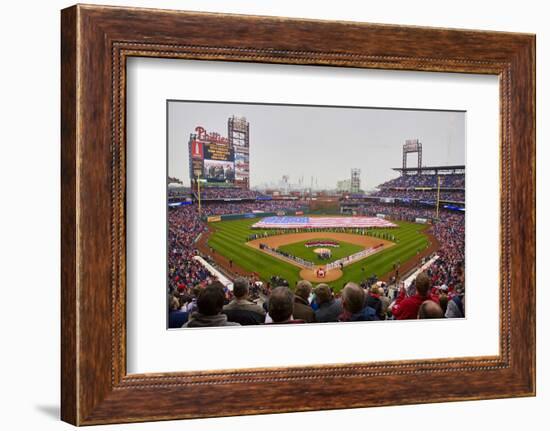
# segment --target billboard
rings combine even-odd
[[[215,182],[216,183],[233,183],[235,179],[234,162],[225,160],[211,160],[205,159],[203,163],[203,173],[202,177],[209,183]]]
[[[234,161],[233,152],[228,143],[210,142],[204,143],[204,160],[230,161],[232,162]]]
[[[249,177],[249,156],[241,153],[235,153],[234,159],[235,163],[235,178],[238,180],[242,180]]]
[[[233,150],[229,144],[227,139],[216,133],[207,133],[204,128],[198,126],[195,130],[196,133],[191,135],[189,143],[190,167],[190,171],[191,179],[202,178],[204,186],[223,183],[233,184],[235,179],[234,171],[235,171]]]
[[[194,133],[190,134],[189,145],[189,156],[190,176],[193,184],[198,177],[202,180],[202,187],[215,186],[222,186],[249,188],[249,165],[248,142],[248,124],[244,118],[238,119],[232,118],[230,122],[231,127],[234,121],[241,130],[235,130],[229,127],[230,137],[228,138],[214,132],[208,132],[201,126],[197,126]],[[238,139],[234,136],[239,132]]]
[[[417,139],[410,139],[405,141],[405,145],[403,146],[403,150],[406,152],[417,152],[419,149],[419,140]]]
[[[234,149],[235,172],[235,186],[245,189],[249,189],[249,178],[250,174],[249,163],[249,124],[245,117],[239,117],[233,116],[228,119],[228,137],[230,145]]]
[[[193,180],[199,177],[206,180],[206,186],[209,181],[222,182],[234,182],[234,161],[233,152],[229,145],[217,142],[200,141],[197,139],[192,139],[190,143],[190,156],[191,176]]]

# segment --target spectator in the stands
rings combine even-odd
[[[444,314],[445,313],[446,313],[447,308],[449,299],[448,295],[445,293],[441,293],[439,297],[439,304]]]
[[[287,286],[280,286],[273,289],[269,300],[268,311],[273,324],[305,323],[303,320],[294,319],[293,315],[294,295]]]
[[[311,294],[312,290],[312,285],[309,281],[305,280],[300,280],[296,285],[294,301],[294,308],[293,315],[295,319],[299,319],[303,320],[307,323],[311,323],[316,322],[315,313],[309,303],[309,298]]]
[[[384,283],[378,287],[379,298],[381,301],[382,306],[381,308],[381,312],[380,316],[381,320],[385,320],[387,317],[388,309],[391,302],[391,300],[388,296],[387,290],[387,285]]]
[[[418,319],[440,319],[445,317],[443,311],[440,306],[440,305],[435,302],[431,300],[426,300],[420,305],[418,313]]]
[[[420,175],[403,175],[379,185],[378,188],[382,189],[395,188],[393,187],[402,188],[429,187],[434,188],[438,186],[438,179],[442,188],[453,188],[464,189],[465,185],[465,177],[464,173],[458,173],[439,175],[441,174],[428,174],[424,173]]]
[[[416,294],[410,296],[406,296],[405,290],[403,287],[391,310],[394,317],[399,320],[413,319],[417,318],[420,306],[425,300],[429,299],[428,294],[431,286],[430,279],[426,273],[422,272],[416,278],[415,282],[416,290]]]
[[[376,313],[380,319],[384,319],[385,313],[383,308],[384,306],[380,297],[380,292],[377,286],[373,285],[366,293],[365,298],[365,305],[366,305],[374,309]]]
[[[340,317],[340,321],[367,321],[380,320],[375,309],[368,305],[366,305],[365,296],[365,291],[360,286],[353,282],[349,282],[345,286],[342,292],[342,306],[344,310]]]
[[[233,288],[233,293],[234,299],[228,304],[223,307],[223,312],[227,317],[229,322],[236,322],[242,325],[251,325],[264,323],[265,317],[265,312],[263,308],[249,299],[249,281],[242,277],[240,277],[235,280]]]
[[[169,299],[169,328],[180,328],[187,322],[188,318],[188,312],[181,310],[180,303],[176,296],[171,296]]]
[[[198,327],[236,326],[240,326],[239,323],[233,322],[229,322],[226,315],[221,313],[223,308],[225,296],[224,287],[220,282],[216,281],[202,289],[197,299],[197,305],[198,311],[194,312],[190,317],[190,320],[182,326],[191,328]]]
[[[318,308],[315,312],[317,322],[337,322],[343,310],[341,302],[339,299],[335,299],[331,288],[326,284],[322,283],[317,286],[315,290],[315,294]]]
[[[464,293],[462,288],[457,289],[457,295],[455,296],[448,302],[447,307],[445,314],[445,318],[461,318],[465,317],[464,297]]]
[[[192,288],[191,292],[191,296],[187,298],[188,300],[182,307],[183,311],[187,311],[188,315],[190,315],[195,311],[197,310],[197,299],[202,289],[200,285],[197,285]]]

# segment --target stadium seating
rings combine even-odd
[[[426,272],[435,291],[430,294],[442,294],[447,300],[464,293],[464,256],[465,233],[464,212],[441,209],[438,220],[434,220],[436,208],[417,204],[407,204],[403,202],[385,203],[378,200],[356,197],[347,202],[354,202],[354,209],[358,215],[373,216],[383,214],[390,220],[414,221],[421,218],[433,221],[429,231],[439,241],[439,247],[435,253],[436,257]],[[197,202],[195,200],[189,204],[168,209],[168,294],[172,297],[177,297],[183,309],[188,310],[190,302],[194,297],[192,291],[197,286],[204,287],[216,280],[194,256],[200,255],[195,244],[198,237],[207,230],[207,225],[199,215]],[[256,200],[261,194],[237,189],[208,189],[202,196],[202,215],[206,216],[303,209],[308,203],[298,200]],[[378,186],[379,190],[367,197],[390,197],[414,200],[426,200],[433,197],[435,190],[414,190],[414,187],[436,187],[437,178],[433,175],[407,175],[387,182]],[[444,176],[442,187],[456,189],[442,191],[441,198],[464,203],[464,175],[453,174]],[[270,281],[258,284],[256,298],[261,294],[264,301],[269,301],[271,287],[276,287],[277,273]],[[261,320],[251,316],[226,314],[230,320],[243,324],[261,324]],[[367,292],[378,281],[375,277],[356,281]],[[390,300],[392,290],[390,285],[384,283],[381,288],[380,297]],[[168,194],[171,198],[189,197],[189,190],[184,190]],[[227,289],[225,293],[227,303],[233,298],[231,292]],[[244,200],[220,202],[225,198],[236,198]],[[175,311],[171,310],[172,321],[177,321]],[[390,310],[381,317],[392,318]],[[259,281],[251,275],[250,282]],[[341,321],[350,318],[343,315]],[[312,302],[310,307],[315,308],[316,304]],[[336,293],[336,300],[341,300]]]
[[[255,199],[259,198],[263,196],[260,192],[238,188],[220,187],[210,187],[206,188],[203,188],[200,193],[201,200],[212,200],[235,199]],[[195,192],[194,195],[198,200],[198,192]]]
[[[437,181],[438,175],[426,174],[419,175],[403,175],[379,185],[378,188],[383,189],[398,187],[401,188],[426,187],[437,187]],[[441,188],[452,188],[465,189],[465,174],[446,174],[444,175],[439,175]]]
[[[391,180],[377,186],[377,191],[369,194],[370,197],[382,197],[415,200],[434,201],[437,199],[438,177],[440,181],[440,200],[454,202],[465,202],[465,174],[448,174],[442,175],[422,174],[418,175],[403,175]]]

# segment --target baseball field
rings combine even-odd
[[[419,255],[430,247],[432,239],[424,232],[428,225],[396,221],[397,228],[379,229],[368,229],[365,236],[348,231],[344,234],[327,231],[307,232],[307,238],[301,233],[286,232],[282,233],[271,230],[258,230],[250,227],[260,219],[254,218],[209,223],[210,235],[208,239],[208,246],[215,250],[214,257],[224,256],[226,262],[231,260],[233,266],[248,272],[255,272],[266,282],[275,274],[287,280],[292,287],[300,278],[300,267],[259,249],[258,243],[264,239],[250,241],[250,235],[268,233],[268,238],[278,249],[318,264],[320,263],[310,248],[305,247],[306,241],[331,239],[338,241],[339,247],[332,250],[333,256],[329,261],[348,256],[374,245],[384,244],[377,253],[344,267],[335,280],[328,282],[337,292],[349,281],[359,282],[374,274],[381,277],[393,271],[394,265],[399,262],[403,268],[408,263],[418,259]],[[382,240],[383,232],[394,236]]]

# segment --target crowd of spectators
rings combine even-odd
[[[464,277],[465,249],[465,219],[463,213],[442,212],[438,220],[434,221],[430,229],[431,233],[435,236],[439,243],[439,247],[435,254],[438,258],[407,289],[401,288],[392,311],[393,315],[398,319],[410,318],[420,311],[426,316],[439,317],[441,312],[446,318],[459,318],[465,316],[464,303],[465,288]],[[421,309],[417,308],[428,299],[432,302],[425,304]],[[436,308],[433,303],[437,304],[441,311]]]
[[[465,222],[463,214],[446,213],[442,213],[439,221],[434,224],[431,230],[434,236],[438,239],[440,246],[437,252],[439,258],[427,271],[433,286],[443,292],[449,301],[449,308],[444,310],[448,312],[447,317],[464,317],[464,312],[463,299],[465,292],[464,276],[465,252]]]
[[[190,188],[188,187],[181,186],[177,186],[175,187],[168,187],[168,197],[190,197],[192,196],[192,192]]]
[[[302,209],[305,205],[304,201],[294,200],[269,200],[267,201],[255,201],[251,202],[243,201],[223,202],[225,203],[215,202],[201,202],[202,211],[204,215],[209,216],[219,215],[238,214],[257,212],[273,212],[285,210],[297,210]]]
[[[465,174],[447,174],[443,175],[421,174],[414,175],[403,175],[379,185],[378,190],[368,195],[370,197],[381,197],[416,200],[433,201],[437,200],[438,176],[440,180],[440,200],[456,202],[465,202]],[[427,188],[430,190],[418,190],[418,188]]]
[[[433,201],[435,202],[437,198],[437,189],[427,190],[413,190],[391,189],[385,188],[372,193],[368,196],[375,197],[386,197],[404,199]],[[456,202],[464,202],[465,198],[465,194],[464,191],[440,191],[439,199],[442,200]]]
[[[170,328],[249,325],[279,323],[303,323],[425,318],[464,317],[464,242],[464,213],[441,211],[439,220],[434,221],[430,230],[440,243],[437,253],[438,259],[406,289],[402,287],[395,290],[396,296],[390,293],[386,284],[380,283],[374,278],[346,284],[340,292],[336,293],[326,284],[319,284],[315,288],[308,282],[303,280],[292,286],[278,277],[272,277],[269,283],[258,282],[252,278],[235,280],[232,292],[222,285],[193,257],[199,254],[195,247],[196,240],[206,229],[206,223],[199,217],[197,205],[193,204],[170,209],[168,213],[168,292],[169,324]],[[259,201],[238,203],[203,203],[203,215],[219,215],[235,213],[248,213],[256,210],[269,212],[281,209],[298,209],[303,204],[298,201]],[[392,219],[413,221],[419,217],[431,220],[436,210],[422,206],[378,203],[361,205],[357,207],[364,215],[375,215],[381,213]]]
[[[402,175],[396,178],[386,182],[378,186],[380,189],[393,188],[397,187],[402,188],[427,187],[437,188],[438,184],[438,175],[440,179],[440,187],[445,188],[454,188],[465,189],[465,174],[445,174],[443,175],[427,174],[414,175]]]
[[[168,187],[168,202],[174,202],[191,201],[193,195],[191,190],[187,187]]]
[[[181,304],[176,294],[170,297],[170,324],[172,328],[183,327],[243,326],[269,324],[357,322],[362,321],[398,320],[464,317],[463,294],[456,291],[452,294],[435,284],[429,272],[422,272],[416,278],[411,290],[400,289],[396,298],[390,298],[383,282],[370,285],[347,282],[339,294],[335,294],[329,285],[322,283],[315,287],[308,281],[300,280],[293,289],[287,286],[276,286],[269,289],[268,296],[260,303],[251,296],[251,285],[247,278],[237,278],[234,285],[233,297],[229,299],[222,284],[216,281],[194,292],[194,308]]]
[[[359,205],[354,208],[358,215],[375,216],[378,214],[383,214],[388,218],[394,220],[400,220],[413,222],[418,218],[430,219],[435,217],[435,209],[431,207],[417,206],[416,205],[400,204],[368,203],[368,204]]]
[[[393,204],[373,204],[360,208],[367,215],[384,214],[389,218],[414,222],[416,218],[425,218],[432,221],[429,232],[433,234],[440,244],[437,252],[438,258],[427,271],[433,285],[446,291],[451,297],[464,294],[465,229],[465,214],[461,212],[454,212],[443,210],[439,212],[439,220],[434,220],[435,214],[435,209],[417,206]]]
[[[206,226],[199,217],[194,205],[187,205],[168,210],[168,287],[170,292],[177,291],[182,292],[186,292],[194,286],[201,283],[210,281],[209,274],[201,264],[192,258],[198,254],[195,248],[195,242],[200,233],[205,232]]]
[[[200,194],[202,200],[211,200],[234,199],[248,199],[248,200],[260,198],[265,195],[257,191],[252,190],[233,187],[206,187],[201,189]],[[198,199],[198,192],[194,192],[195,197]]]
[[[200,262],[192,258],[200,254],[195,245],[200,235],[207,230],[207,225],[199,215],[197,203],[168,209],[168,292],[171,297],[168,305],[172,315],[177,316],[171,312],[184,310],[188,312],[187,308],[196,302],[197,291],[193,292],[194,288],[207,286],[217,280]],[[276,210],[299,208],[295,201],[260,201],[248,203],[209,203],[202,206],[203,215],[218,215],[240,213],[248,213],[255,210],[269,212]],[[225,288],[225,295],[228,300],[233,294]]]

